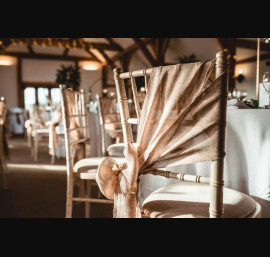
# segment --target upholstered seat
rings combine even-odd
[[[101,162],[104,158],[105,157],[94,157],[90,158],[86,158],[82,159],[75,164],[73,168],[73,170],[76,174],[77,171],[78,173],[85,172],[92,169],[97,169],[97,168]],[[127,161],[124,159],[126,158],[115,157],[114,160],[121,165],[122,164]]]
[[[43,128],[41,129],[37,129],[32,131],[32,136],[35,137],[36,133],[40,135],[41,136],[48,136],[49,132],[49,129],[47,128]]]
[[[124,148],[124,143],[116,143],[118,144],[113,144],[108,147],[107,149],[109,156],[113,156],[122,157],[125,155],[123,154]]]
[[[147,216],[153,218],[209,218],[210,186],[207,184],[197,184],[190,182],[179,182],[181,183],[171,184],[157,190],[147,197],[143,203],[142,208],[142,212]],[[224,188],[224,196],[223,200],[224,206],[224,218],[235,218],[258,217],[260,212],[260,205],[250,197],[244,194],[228,188]]]

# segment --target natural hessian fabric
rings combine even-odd
[[[51,121],[46,122],[46,126],[50,127],[49,128],[49,154],[51,155],[55,155],[55,153],[57,146],[58,140],[56,130],[56,128],[62,120],[62,109],[60,104],[59,103],[51,113]]]
[[[141,217],[138,201],[138,178],[142,172],[152,169],[161,168],[204,161],[213,161],[224,157],[225,155],[219,142],[222,141],[221,134],[226,124],[224,120],[220,120],[221,114],[224,110],[224,105],[226,97],[226,90],[222,90],[221,83],[223,76],[227,76],[227,71],[216,79],[215,70],[215,60],[188,64],[180,64],[162,67],[153,68],[149,80],[149,87],[142,110],[140,123],[138,127],[138,135],[136,144],[127,144],[124,151],[126,163],[122,168],[113,160],[109,158],[104,159],[100,165],[98,170],[96,179],[102,193],[109,199],[114,199],[114,217],[119,218],[132,218]]]

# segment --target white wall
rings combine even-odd
[[[241,69],[245,78],[241,83],[237,82],[236,83],[236,88],[239,90],[247,90],[248,96],[246,97],[256,99],[256,68],[257,62],[252,62],[248,63],[240,64],[236,65],[235,71],[237,76],[239,73],[237,72]],[[245,59],[251,57],[257,56],[257,54],[256,50],[252,50],[244,49],[239,48],[238,50],[237,48],[237,55],[239,59],[240,60]],[[263,76],[266,71],[270,71],[270,66],[266,66],[266,61],[260,61],[260,65],[259,80],[261,84]],[[262,55],[265,52],[261,52]]]
[[[22,59],[22,82],[55,82],[56,78],[57,69],[61,68],[61,65],[74,65],[74,62],[70,61],[41,60],[29,59]],[[7,103],[8,108],[18,107],[17,72],[16,64],[12,66],[0,66],[0,96],[6,97]],[[89,71],[81,70],[81,88],[88,91],[90,84],[91,86],[95,80],[96,82],[93,88],[93,94],[101,93],[101,71]]]
[[[11,65],[13,66],[0,66],[0,96],[2,96],[6,98],[8,108],[9,107],[14,107],[18,106],[18,99],[17,82],[16,65]]]

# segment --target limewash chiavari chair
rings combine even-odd
[[[1,188],[3,189],[7,189],[8,185],[7,184],[7,180],[6,175],[7,171],[6,160],[5,155],[6,157],[5,150],[5,143],[4,141],[6,140],[4,130],[5,123],[6,117],[6,112],[7,114],[6,107],[6,102],[4,97],[1,97],[0,100],[0,180]]]
[[[116,138],[123,135],[121,123],[120,118],[120,114],[116,112],[116,99],[111,97],[100,97],[98,94],[96,97],[98,105],[98,110],[100,126],[101,130],[102,144],[102,154],[103,156],[120,157],[125,157],[123,156],[124,144],[120,142],[117,142],[113,144],[109,145],[108,144],[107,139],[108,135],[112,135]]]
[[[32,130],[31,128],[29,133],[28,138],[29,145],[31,149],[31,156],[35,162],[39,161],[38,160],[38,156],[39,148],[42,144],[43,147],[43,145],[47,147],[49,143],[49,129],[50,128],[46,127],[46,121],[44,112],[43,108],[41,108],[36,104],[31,106],[29,112],[29,116],[31,123]]]
[[[91,186],[96,184],[95,180],[97,168],[103,157],[89,157],[90,149],[90,140],[88,122],[88,116],[86,98],[86,94],[83,89],[79,92],[68,88],[64,85],[60,85],[61,94],[62,114],[64,124],[65,144],[66,153],[67,175],[66,207],[66,218],[72,218],[72,209],[73,201],[78,202],[85,202],[85,217],[90,217],[90,203],[94,202],[97,203],[104,203],[113,204],[112,200],[95,198],[91,197]],[[74,185],[76,181],[84,182],[84,196],[74,197]],[[120,162],[125,160],[122,158],[115,158]]]
[[[215,107],[215,112],[210,112],[212,116],[217,113],[217,119],[216,123],[218,140],[215,139],[216,146],[214,151],[218,152],[218,158],[209,160],[207,156],[204,161],[212,161],[210,177],[195,176],[177,172],[166,171],[160,168],[148,168],[146,163],[146,170],[138,171],[137,177],[130,177],[129,169],[124,169],[114,161],[108,159],[103,161],[98,170],[97,177],[98,185],[105,196],[109,199],[114,199],[116,217],[126,217],[130,218],[138,217],[155,218],[159,217],[163,218],[172,217],[199,217],[222,218],[228,217],[235,218],[240,217],[257,218],[261,216],[261,207],[251,197],[236,191],[224,187],[223,172],[225,149],[226,108],[228,84],[228,72],[229,64],[226,52],[223,51],[216,54],[216,59],[211,62],[214,79],[218,80],[216,91],[218,96],[214,101],[209,91],[210,86],[206,85],[207,89],[194,99],[198,100],[203,110],[197,109],[200,114],[193,117],[194,120],[202,121],[208,130],[208,119],[205,123],[205,108],[210,113],[209,107],[205,106],[203,98],[213,104],[219,103]],[[146,81],[146,92],[150,102],[156,95],[150,94],[153,82],[149,82],[149,76],[155,68],[144,70],[122,73],[119,68],[114,68],[114,75],[120,111],[124,140],[127,152],[127,163],[129,163],[128,159],[134,158],[130,163],[133,170],[136,165],[134,152],[137,148],[132,148],[133,142],[131,124],[140,124],[141,115],[135,82],[135,77],[144,76]],[[172,179],[180,180],[179,183],[171,184],[155,191],[146,198],[142,204],[141,211],[138,206],[139,198],[139,190],[140,176],[150,174],[167,178]],[[131,79],[132,89],[136,108],[137,118],[130,119],[124,79]],[[163,135],[162,139],[173,136],[181,130],[178,124],[173,123],[174,129],[173,135]],[[158,115],[155,113],[150,116],[155,119],[156,123],[152,125],[153,129],[150,133],[154,133],[154,126],[158,127],[160,125]],[[149,151],[147,156],[138,154],[139,161],[144,160],[139,158],[149,158],[150,154],[155,154],[156,148]],[[118,167],[118,175],[113,178],[107,179],[108,174],[115,174],[115,169],[110,169],[113,165]],[[181,162],[179,154],[182,150],[180,144],[180,152],[174,153],[174,162]],[[192,84],[188,87],[196,85],[196,78],[201,76],[201,70],[198,70],[199,75],[192,79]],[[160,67],[155,70],[155,75],[166,74]],[[171,70],[182,70],[178,67],[192,67],[185,64],[187,66],[172,66]],[[156,81],[155,88],[162,91],[161,83]],[[194,127],[189,128],[189,125],[184,125],[183,131],[191,131]],[[190,113],[192,104],[188,102],[188,108],[184,109]],[[123,185],[127,185],[127,191],[122,192]],[[184,116],[180,116],[185,118],[184,124],[188,124],[189,120]],[[197,162],[193,160],[183,164],[193,163]],[[140,135],[145,140],[149,140],[144,135]],[[164,146],[161,148],[167,151],[168,147]],[[163,69],[169,71],[169,66],[168,66]],[[148,120],[149,123],[154,122],[154,120]],[[188,115],[180,110],[181,114]],[[170,124],[170,119],[165,125]],[[145,115],[151,115],[148,113],[144,112]],[[117,186],[118,182],[122,187]],[[145,100],[144,105],[148,105]],[[170,104],[165,101],[165,105]],[[151,105],[155,111],[155,106]],[[203,132],[203,137],[207,134]],[[184,158],[189,158],[189,156],[184,156]],[[182,86],[181,82],[178,86]],[[166,97],[162,95],[158,97]],[[168,163],[168,159],[164,159]]]

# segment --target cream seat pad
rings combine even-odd
[[[176,184],[171,184],[165,187],[158,189],[146,198],[142,206],[142,210],[144,214],[152,218],[181,218],[185,217],[192,218],[192,217],[197,218],[202,217],[209,218],[210,189],[209,184],[198,184],[190,182],[181,182]],[[243,218],[248,216],[256,209],[257,203],[250,197],[244,194],[228,188],[224,188],[224,195],[223,199],[224,207],[224,218]]]
[[[124,152],[125,144],[123,143],[116,143],[118,144],[113,144],[108,147],[107,150],[109,154],[109,156],[113,156],[124,157],[124,153],[122,152]]]
[[[73,168],[74,172],[84,172],[93,169],[97,169],[99,165],[102,161],[105,158],[103,157],[92,157],[90,158],[86,158],[82,159],[75,164]],[[125,158],[115,157],[111,158],[114,159],[117,163],[122,164],[126,161]]]

